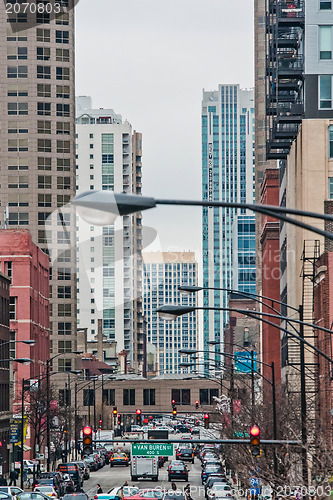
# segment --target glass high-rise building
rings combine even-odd
[[[239,85],[219,85],[218,91],[203,91],[202,112],[202,189],[203,199],[253,203],[254,199],[254,90],[241,90]],[[253,215],[242,209],[218,208],[208,207],[203,209],[202,223],[203,227],[203,288],[214,288],[239,289],[245,291],[249,288],[254,288],[255,278],[251,276],[251,286],[248,279],[255,255],[254,241],[254,227],[252,222],[245,222],[246,218]],[[219,341],[215,348],[218,353],[223,343],[223,332],[228,320],[228,311],[204,311],[203,320],[203,333],[204,349],[208,348],[207,341]],[[228,291],[204,290],[203,307],[228,307]],[[233,249],[235,240],[239,249],[238,256]],[[244,235],[248,228],[253,234]],[[245,250],[244,245],[250,245]],[[215,359],[221,359],[218,354]]]

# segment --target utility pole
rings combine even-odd
[[[271,363],[272,379],[272,394],[273,416],[273,439],[277,441],[277,425],[276,404],[276,398],[275,377],[275,367],[274,362]],[[278,472],[278,466],[275,446],[274,445],[273,451],[274,469],[274,473],[277,474]]]
[[[255,389],[254,366],[254,352],[255,351],[251,350],[251,384],[252,402],[252,420],[254,423],[254,419],[255,401]]]
[[[47,452],[47,471],[50,471],[51,458],[50,439],[50,393],[49,395],[50,389],[50,359],[47,359],[46,362],[46,424],[47,430],[46,434]]]
[[[300,379],[301,401],[301,428],[302,450],[302,474],[304,486],[307,487],[308,485],[308,479],[307,456],[307,415],[306,392],[305,367],[305,353],[304,342],[300,342]],[[301,304],[299,307],[300,329],[299,335],[304,341],[304,335],[303,314],[303,307]]]

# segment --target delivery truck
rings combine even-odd
[[[158,466],[158,457],[138,456],[133,456],[131,462],[131,480],[134,481],[138,480],[140,478],[150,478],[154,481],[158,480],[159,467]]]

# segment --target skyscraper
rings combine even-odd
[[[198,349],[198,332],[197,313],[193,312],[180,317],[174,321],[168,322],[158,318],[157,308],[165,304],[182,304],[196,307],[197,303],[196,293],[186,297],[177,289],[181,285],[197,285],[198,270],[194,252],[147,252],[143,254],[144,266],[144,312],[147,323],[147,342],[156,346],[157,354],[158,370],[160,374],[167,373],[180,373],[184,370],[178,366],[183,361],[188,361],[187,357],[183,357],[177,352],[181,349]],[[191,368],[186,368],[185,371],[195,371],[195,366]]]
[[[51,256],[50,281],[51,345],[53,353],[65,354],[57,359],[55,369],[62,371],[73,369],[71,354],[76,348],[76,295],[74,218],[70,211],[62,215],[61,208],[69,202],[75,191],[75,162],[74,135],[75,131],[74,98],[74,14],[72,0],[59,0],[56,5],[54,1],[49,2],[47,9],[44,1],[36,13],[36,4],[32,2],[15,4],[19,9],[8,9],[8,3],[0,2],[0,117],[1,211],[9,210],[5,223],[11,228],[29,228],[34,242]]]
[[[78,239],[78,323],[81,328],[87,328],[88,337],[91,341],[97,333],[98,321],[102,319],[102,331],[105,338],[117,342],[117,353],[126,350],[130,366],[137,372],[144,373],[144,357],[145,345],[142,309],[142,262],[141,258],[142,240],[141,214],[116,219],[114,226],[92,226],[81,218],[77,217]],[[90,97],[77,97],[77,188],[79,192],[94,190],[111,190],[141,194],[141,172],[142,134],[132,130],[131,125],[111,109],[93,109]]]
[[[243,90],[237,85],[220,85],[217,91],[204,91],[202,106],[202,185],[203,199],[253,203],[254,197],[254,103],[253,90]],[[250,215],[244,210],[212,208],[203,208],[203,288],[233,288],[240,284],[238,269],[233,256],[233,228],[242,231],[244,228],[242,220]],[[204,349],[210,339],[224,344],[221,334],[228,320],[228,312],[212,311],[204,311],[203,330]],[[228,307],[228,292],[222,291],[204,290],[203,306],[218,307]],[[253,269],[254,239],[249,232],[247,240],[249,255],[243,255],[242,265]],[[234,267],[238,276],[232,276]],[[248,227],[252,231],[254,225],[250,223]],[[216,352],[220,351],[220,346],[216,345]],[[236,217],[242,217],[237,223]]]

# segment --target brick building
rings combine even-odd
[[[12,410],[12,406],[10,394],[10,371],[12,368],[12,364],[3,362],[0,365],[0,440],[1,444],[0,451],[0,465],[2,465],[3,475],[9,472],[9,451],[6,446],[9,445],[9,433],[10,419]],[[9,328],[9,291],[10,281],[7,276],[0,272],[0,359],[9,359],[9,341],[10,337]]]
[[[31,358],[33,362],[28,365],[13,362],[14,376],[14,405],[13,410],[14,414],[22,412],[20,400],[22,388],[22,379],[35,379],[41,376],[45,375],[46,361],[50,356],[49,321],[49,257],[34,244],[29,230],[3,229],[0,233],[0,262],[1,270],[11,279],[10,294],[10,339],[17,342],[11,345],[10,357]],[[26,445],[30,447],[33,434],[28,431]],[[23,340],[34,340],[36,344],[32,346],[19,342]],[[31,458],[28,453],[26,458]]]

